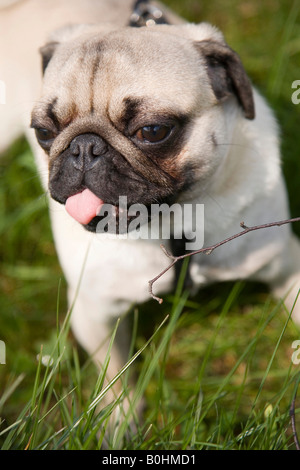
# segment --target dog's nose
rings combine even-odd
[[[95,134],[90,133],[86,133],[75,137],[72,141],[70,145],[70,151],[73,158],[73,163],[75,168],[81,170],[87,170],[93,167],[98,159],[106,153],[108,149],[106,142],[99,136]]]

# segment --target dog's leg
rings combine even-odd
[[[108,417],[103,445],[105,449],[107,442],[113,441],[116,447],[122,442],[122,424],[126,421],[128,427],[126,431],[136,432],[135,421],[140,418],[144,406],[143,397],[133,401],[134,391],[134,377],[132,373],[127,377],[120,373],[129,358],[129,344],[130,338],[128,320],[127,316],[119,320],[115,317],[109,321],[100,320],[99,309],[107,310],[112,306],[101,302],[96,304],[81,296],[69,290],[70,304],[75,297],[71,315],[71,326],[77,340],[91,357],[99,371],[99,375],[103,381],[103,386],[96,399],[100,399],[94,405],[97,414],[107,407]],[[120,377],[115,381],[116,376]]]
[[[90,355],[100,370],[103,368],[112,335],[118,321],[117,317],[110,320],[101,318],[100,313],[102,309],[105,311],[105,300],[97,304],[85,297],[78,295],[71,290],[68,292],[71,306],[75,297],[71,315],[71,327],[76,338],[81,345]],[[116,336],[111,349],[107,374],[107,379],[111,380],[118,374],[128,358],[129,340],[129,336],[126,330],[126,322],[123,318],[117,329]]]

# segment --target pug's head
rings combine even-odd
[[[201,194],[211,179],[226,149],[217,143],[226,135],[228,109],[246,119],[254,119],[254,108],[251,85],[237,54],[227,46],[221,34],[208,24],[175,26],[159,25],[147,28],[125,28],[117,31],[112,27],[81,26],[68,28],[62,31],[41,49],[44,75],[42,96],[32,113],[32,124],[39,144],[49,157],[49,191],[52,198],[65,205],[71,215],[89,230],[95,231],[99,217],[96,210],[104,203],[115,207],[117,218],[120,196],[126,196],[128,205],[138,203],[148,206],[155,203],[182,201],[192,192]]]

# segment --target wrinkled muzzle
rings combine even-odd
[[[75,149],[74,139],[79,136],[85,134],[96,134],[102,141],[107,143],[123,156],[135,171],[144,177],[148,181],[163,187],[169,187],[172,182],[172,178],[158,167],[155,162],[146,157],[140,149],[136,147],[133,142],[124,135],[110,123],[108,119],[102,116],[97,119],[93,118],[79,119],[75,121],[64,129],[56,138],[51,148],[50,155],[50,163],[57,158],[72,144]],[[100,140],[96,146],[103,145]]]

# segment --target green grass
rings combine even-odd
[[[96,449],[100,448],[145,450],[294,449],[289,412],[290,405],[298,386],[300,368],[291,362],[293,340],[300,339],[300,332],[289,320],[289,314],[282,305],[275,303],[264,286],[250,283],[225,283],[205,289],[194,298],[188,297],[180,288],[172,295],[166,296],[161,306],[152,300],[129,313],[133,326],[132,346],[127,365],[120,372],[123,383],[123,392],[113,403],[102,405],[108,388],[89,357],[78,346],[69,329],[69,315],[66,300],[66,285],[55,254],[47,210],[47,203],[37,176],[31,153],[25,141],[21,140],[13,145],[0,160],[0,339],[6,342],[6,365],[0,365],[0,449]],[[217,0],[206,1],[166,1],[190,19],[211,21],[222,29],[230,45],[239,52],[252,79],[274,107],[282,128],[283,167],[287,180],[293,217],[300,214],[299,182],[300,166],[299,151],[300,147],[299,118],[300,108],[291,103],[291,83],[299,77],[300,31],[298,2],[268,1],[239,2],[232,0],[225,3]],[[131,408],[116,427],[113,421],[114,409],[121,406],[130,389]],[[296,404],[296,424],[300,434],[299,400]],[[136,412],[143,397],[144,403],[143,417]],[[300,234],[299,224],[293,228]],[[48,366],[41,359],[48,358]],[[134,375],[136,386],[131,386]]]

